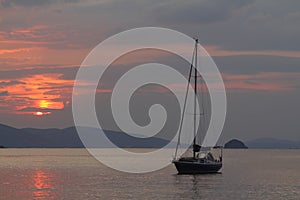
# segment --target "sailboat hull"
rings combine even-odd
[[[178,172],[178,174],[203,174],[214,173],[218,173],[219,171],[222,167],[222,163],[220,162],[202,163],[197,161],[182,161],[178,160],[173,162]]]

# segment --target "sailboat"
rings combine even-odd
[[[186,111],[187,95],[189,87],[187,88],[183,110],[180,123],[179,130],[179,136],[174,158],[172,162],[175,166],[179,174],[196,174],[217,173],[222,167],[222,163],[223,151],[221,146],[209,147],[201,147],[200,142],[196,140],[197,136],[198,136],[197,131],[197,119],[196,115],[197,107],[197,95],[198,91],[197,86],[197,79],[198,75],[197,70],[197,65],[198,43],[198,39],[195,39],[195,45],[189,74],[188,83],[188,87],[191,83],[192,76],[194,79],[194,90],[195,94],[194,101],[194,136],[192,148],[192,152],[193,152],[191,156],[182,156],[178,158],[177,157],[178,148],[180,144],[180,136],[182,131],[183,119]],[[214,150],[218,150],[218,154],[217,156],[213,154]],[[201,74],[199,77],[201,78]]]

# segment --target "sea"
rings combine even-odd
[[[105,166],[95,159],[84,149],[0,149],[0,200],[21,200],[42,199],[49,200],[64,199],[71,200],[102,199],[106,200],[111,199],[178,199],[222,199],[226,200],[255,199],[274,200],[278,199],[287,200],[291,199],[300,200],[300,150],[256,150],[252,149],[236,150],[224,149],[224,165],[220,173],[203,175],[178,175],[174,166],[170,165],[158,171],[141,174],[131,174],[117,171]]]

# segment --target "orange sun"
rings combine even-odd
[[[43,112],[37,111],[39,112],[35,112],[34,115],[39,116],[43,116]]]
[[[42,116],[51,114],[51,112],[44,112],[38,111],[33,113],[35,114],[33,115],[38,116]]]

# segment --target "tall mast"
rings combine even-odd
[[[196,144],[196,140],[197,130],[196,122],[197,118],[196,114],[197,108],[196,110],[197,106],[197,52],[198,40],[196,37],[195,42],[195,57],[194,61],[195,59],[194,74],[194,88],[195,92],[194,103],[194,132],[193,149],[193,156],[195,159],[196,155],[195,148]]]

